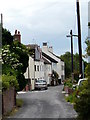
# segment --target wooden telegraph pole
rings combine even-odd
[[[79,54],[79,62],[80,76],[78,77],[82,78],[82,54],[81,41],[81,31],[80,18],[80,13],[79,4],[79,0],[77,0],[76,5],[77,3],[77,16],[78,30],[78,40]]]
[[[65,36],[67,37],[71,37],[71,60],[72,72],[72,84],[74,79],[73,66],[73,38],[72,29],[70,32],[70,35]]]

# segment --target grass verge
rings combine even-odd
[[[1,117],[4,118],[9,118],[7,117],[12,116],[19,110],[20,106],[21,108],[23,104],[23,100],[21,99],[16,99],[16,105],[11,111]]]

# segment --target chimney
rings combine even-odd
[[[43,45],[42,50],[45,51],[43,52],[48,51],[48,46],[46,41],[44,44],[43,42]]]
[[[21,44],[21,35],[19,30],[17,33],[17,30],[15,30],[14,39],[15,40],[19,41]]]
[[[51,46],[50,45],[49,50],[52,54],[53,52],[53,47]]]

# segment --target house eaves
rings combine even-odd
[[[51,61],[52,62],[57,63],[59,62],[54,59],[54,58],[43,52],[42,51],[42,55]]]
[[[46,58],[47,57],[42,56],[43,61],[44,59],[44,64],[51,64],[51,61]]]

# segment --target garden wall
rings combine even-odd
[[[4,115],[11,111],[15,106],[16,102],[16,93],[14,88],[10,88],[9,90],[3,91],[2,102],[2,114]]]

